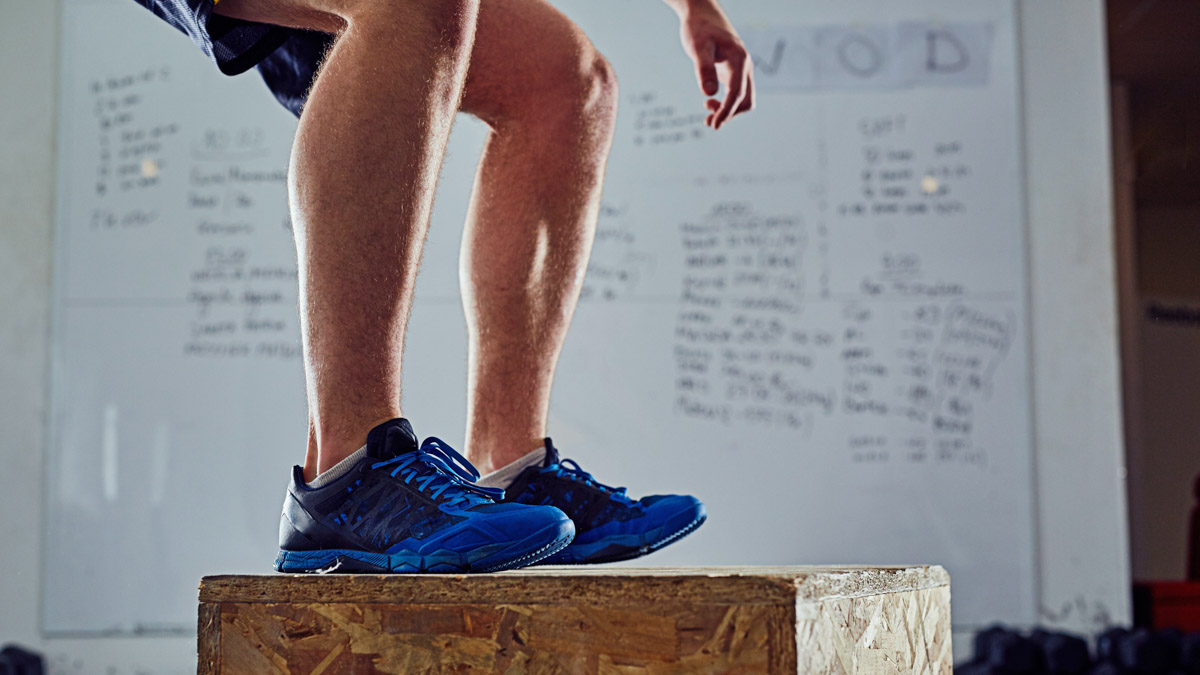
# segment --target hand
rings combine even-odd
[[[726,87],[724,101],[713,98],[707,98],[705,105],[707,110],[706,125],[717,130],[730,118],[754,108],[755,102],[752,60],[744,45],[716,0],[683,0],[671,3],[681,18],[681,40],[685,51],[695,64],[700,89],[706,97],[715,97],[721,83]]]

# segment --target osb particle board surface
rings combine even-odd
[[[457,575],[226,575],[205,577],[200,584],[200,602],[345,602],[418,603],[507,602],[511,603],[606,602],[621,600],[636,604],[662,599],[737,604],[753,601],[767,604],[840,597],[854,597],[934,588],[949,585],[949,576],[940,566],[844,566],[650,568],[546,566],[493,574]]]
[[[208,577],[201,582],[199,672],[204,674],[279,673],[599,673],[655,675],[670,673],[842,673],[860,675],[941,675],[951,673],[949,576],[937,566],[888,567],[638,568],[543,567],[496,574],[464,575],[263,575]]]

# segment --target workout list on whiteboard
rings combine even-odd
[[[819,3],[802,12],[789,3],[749,3],[736,20],[755,61],[758,108],[718,131],[708,130],[691,66],[678,46],[675,19],[661,7],[618,0],[624,14],[584,1],[561,2],[613,63],[620,79],[620,109],[590,264],[556,379],[550,433],[597,474],[628,482],[633,493],[685,490],[703,497],[713,515],[703,530],[649,561],[666,565],[927,562],[946,565],[955,579],[955,623],[1033,620],[1034,591],[1025,251],[1015,45],[1011,5],[942,3],[955,20],[917,21],[892,4]],[[294,123],[253,75],[225,79],[187,42],[136,6],[86,2],[65,7],[63,112],[56,264],[55,368],[44,621],[48,631],[192,631],[195,580],[204,574],[265,571],[274,556],[278,507],[287,471],[304,445],[304,394],[297,310],[297,267],[286,203],[287,163]],[[458,295],[457,244],[485,129],[460,120],[443,171],[407,345],[405,410],[423,432],[453,436],[465,427],[466,346]],[[115,539],[154,553],[146,558],[104,552]],[[786,508],[761,509],[757,495],[787,495]],[[215,502],[207,484],[241,481]],[[112,46],[123,26],[140,38]]]

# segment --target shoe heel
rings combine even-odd
[[[384,554],[338,549],[310,551],[291,551],[280,549],[275,562],[275,570],[282,573],[312,573],[321,574],[339,572],[352,572],[385,573],[390,571],[388,556]]]
[[[337,552],[331,551],[313,551],[309,552],[291,551],[280,549],[274,563],[274,570],[283,573],[313,573],[334,566],[339,556]]]

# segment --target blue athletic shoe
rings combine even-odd
[[[398,418],[377,426],[368,435],[366,456],[342,477],[315,489],[304,484],[301,467],[295,467],[284,505],[280,527],[280,549],[274,568],[281,572],[486,572],[517,568],[534,563],[567,547],[574,534],[573,524],[561,510],[549,507],[499,503],[504,491],[473,484],[480,475],[464,457],[436,438],[427,439],[420,447],[408,421]]]
[[[571,460],[561,458],[548,437],[545,441],[546,453],[543,463],[525,469],[506,490],[505,502],[554,506],[564,511],[575,524],[576,537],[566,548],[542,560],[541,564],[574,564],[611,562],[635,558],[647,554],[679,539],[697,529],[706,519],[705,505],[694,497],[683,495],[654,495],[634,501],[625,494],[625,488],[614,488],[600,483]]]

